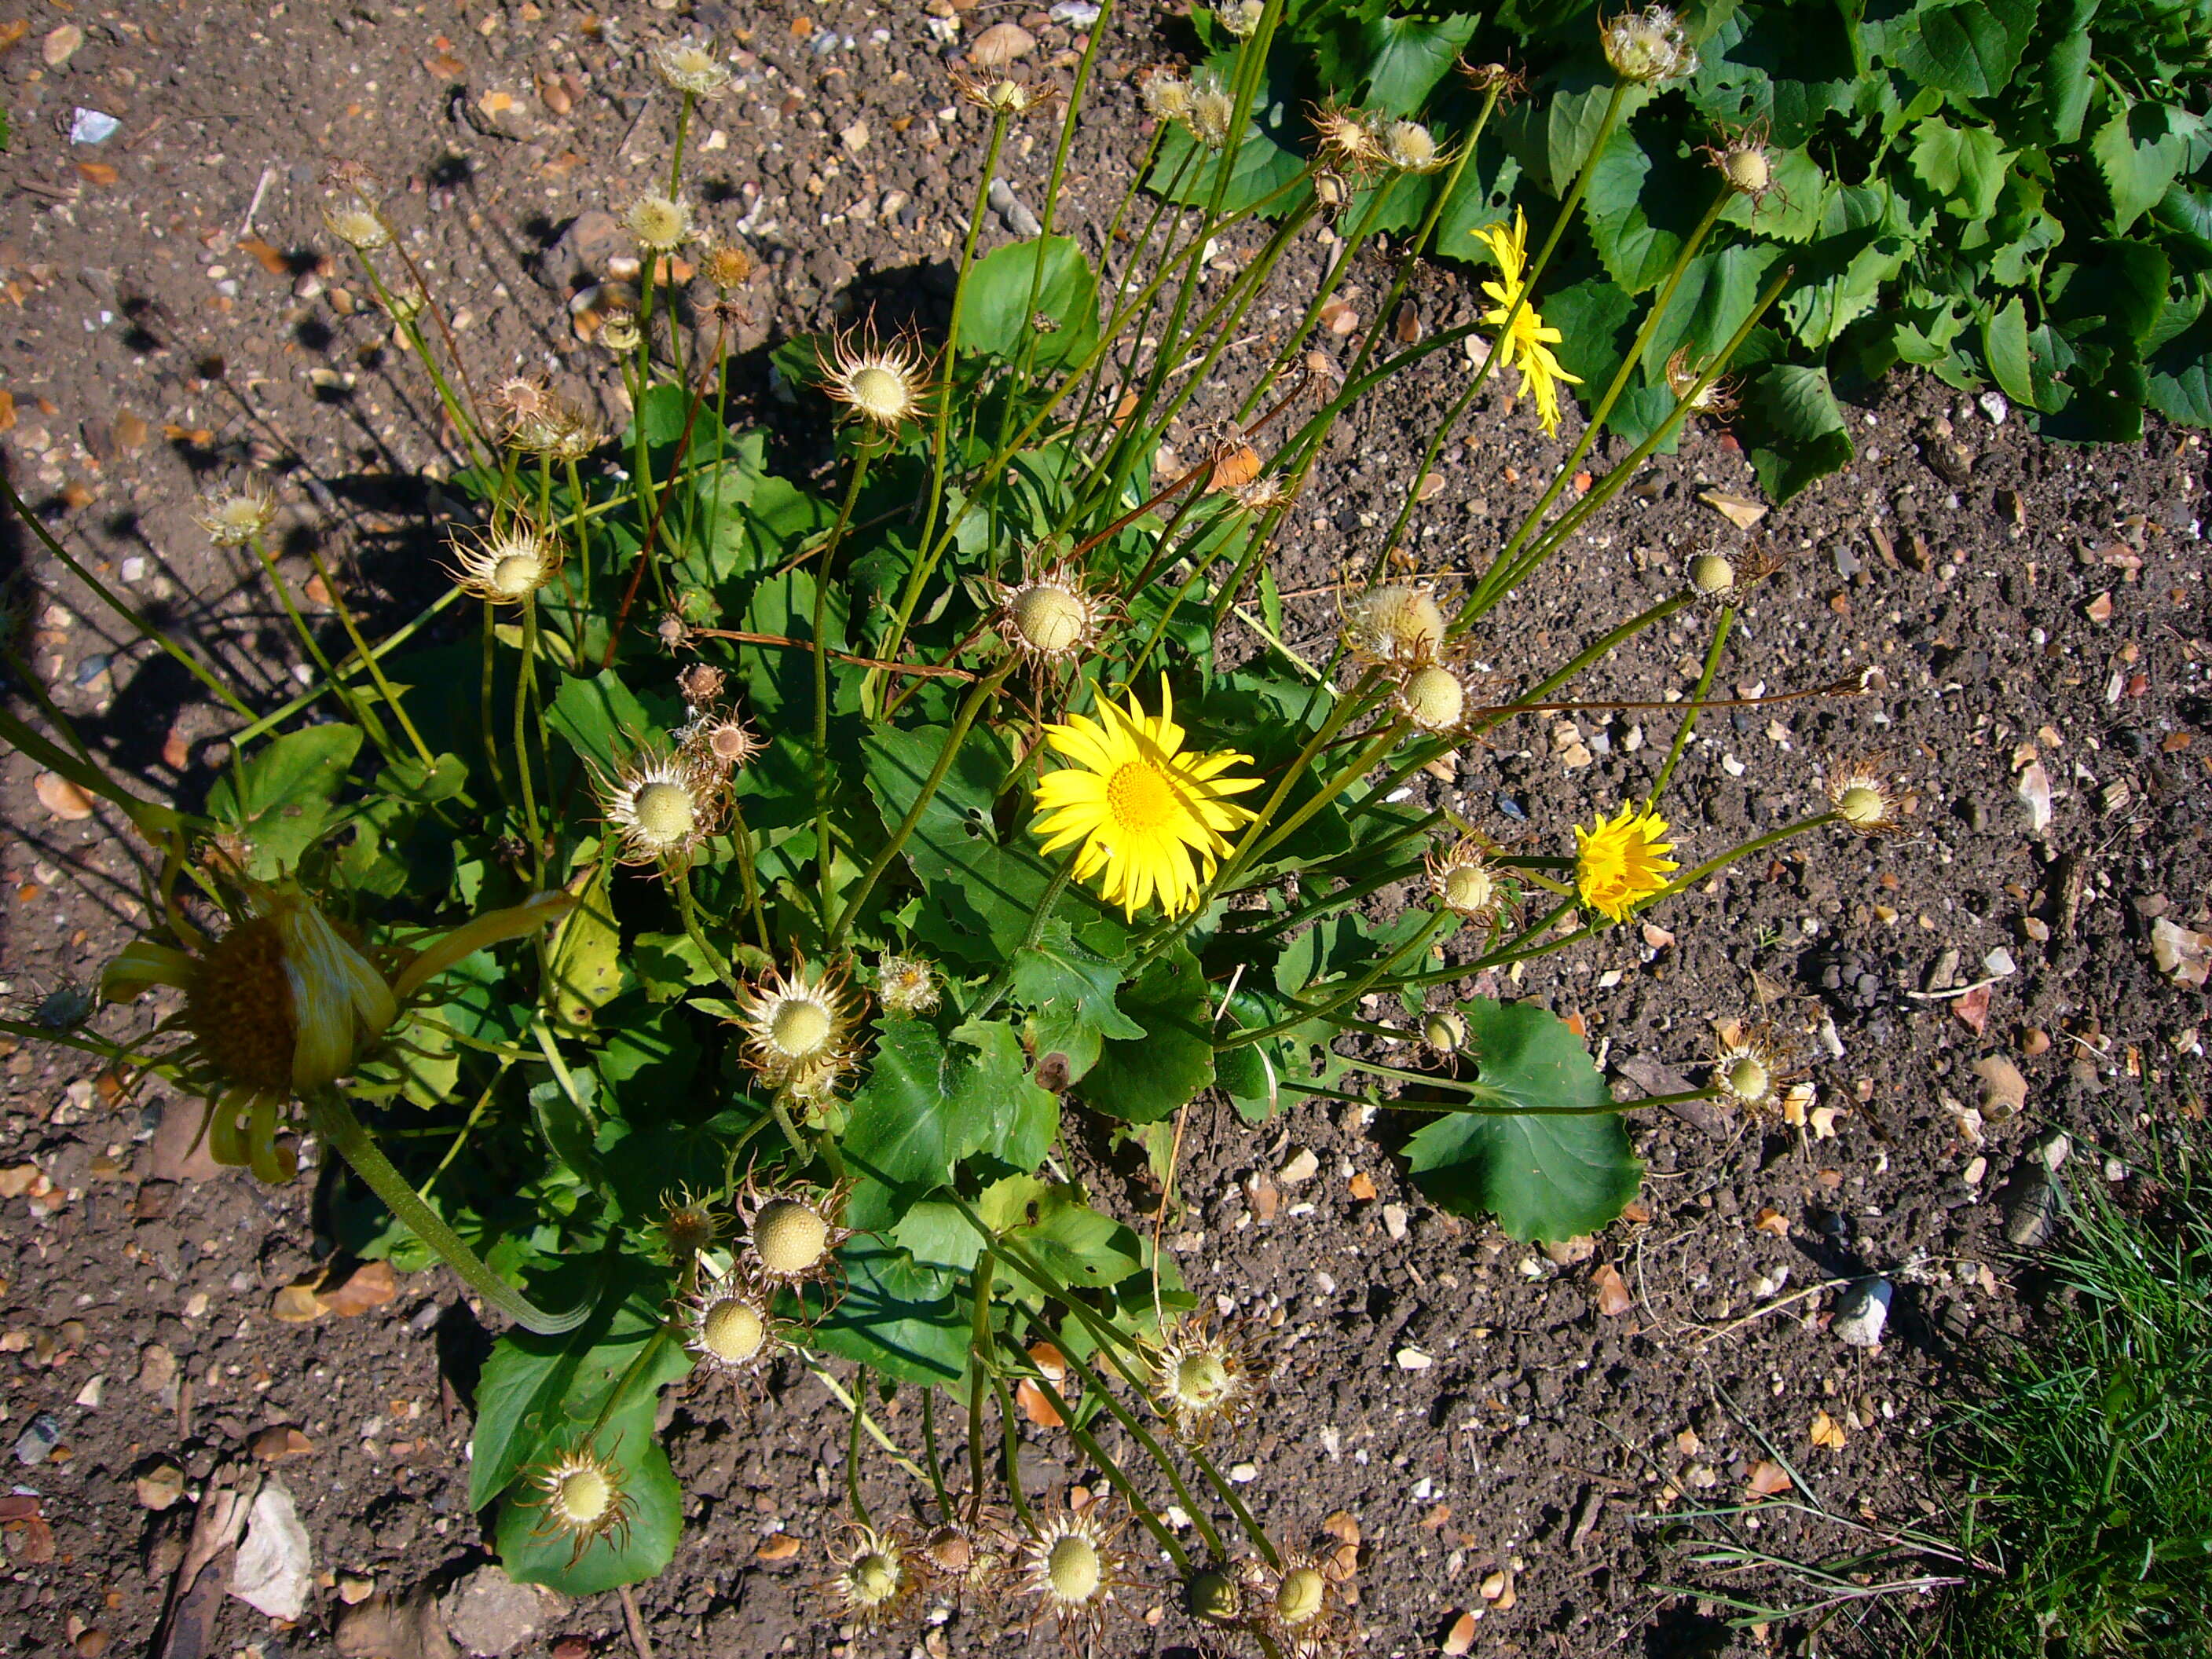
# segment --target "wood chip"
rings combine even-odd
[[[1591,1276],[1598,1313],[1602,1316],[1617,1317],[1630,1312],[1634,1305],[1634,1301],[1620,1273],[1611,1263],[1601,1264]]]
[[[1700,494],[1698,499],[1714,508],[1739,529],[1750,530],[1762,520],[1769,510],[1767,506],[1725,491],[1709,490]]]
[[[119,171],[112,165],[103,161],[81,161],[75,163],[76,170],[87,182],[103,188],[112,186],[119,181]]]
[[[1752,1467],[1747,1482],[1747,1490],[1755,1497],[1771,1497],[1790,1491],[1794,1484],[1790,1475],[1779,1464],[1770,1460],[1761,1460]]]
[[[1370,1177],[1364,1172],[1355,1172],[1348,1182],[1348,1189],[1352,1198],[1358,1201],[1372,1201],[1377,1195],[1377,1189]]]
[[[309,1283],[295,1283],[281,1287],[272,1300],[270,1311],[272,1317],[284,1323],[311,1323],[325,1316],[327,1310]]]
[[[314,1445],[311,1439],[295,1425],[276,1425],[259,1431],[248,1440],[248,1450],[255,1460],[267,1463],[276,1463],[308,1455],[313,1452]]]
[[[34,793],[52,816],[64,821],[79,821],[91,817],[94,811],[93,798],[79,786],[51,772],[40,773],[33,781]]]
[[[1753,1229],[1768,1233],[1778,1238],[1787,1238],[1790,1231],[1790,1224],[1787,1218],[1771,1206],[1760,1207],[1755,1214],[1753,1223]]]

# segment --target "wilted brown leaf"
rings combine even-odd
[[[1036,1382],[1024,1378],[1018,1385],[1015,1393],[1016,1401],[1028,1421],[1039,1427],[1057,1427],[1064,1425],[1066,1420],[1054,1407]]]
[[[362,1264],[336,1288],[317,1292],[317,1297],[326,1311],[343,1318],[354,1317],[392,1301],[396,1294],[396,1275],[388,1261],[377,1261]]]
[[[312,1323],[325,1316],[327,1310],[309,1283],[295,1283],[281,1287],[272,1300],[270,1315],[281,1323]]]
[[[1753,1466],[1747,1480],[1747,1490],[1755,1497],[1771,1497],[1790,1491],[1794,1484],[1790,1475],[1779,1464],[1770,1460],[1762,1460]]]
[[[1633,1299],[1621,1275],[1613,1265],[1607,1263],[1600,1265],[1591,1276],[1598,1311],[1601,1316],[1616,1317],[1628,1313],[1634,1305]]]
[[[1810,1426],[1810,1439],[1814,1445],[1840,1450],[1846,1443],[1845,1430],[1824,1410],[1817,1411]]]
[[[1787,1238],[1790,1230],[1790,1224],[1787,1218],[1771,1206],[1764,1206],[1756,1212],[1753,1223],[1753,1229],[1779,1238]]]
[[[803,1540],[788,1534],[776,1534],[764,1540],[756,1549],[756,1559],[764,1562],[780,1562],[792,1559],[799,1553],[803,1547]]]

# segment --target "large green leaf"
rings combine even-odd
[[[1396,116],[1410,116],[1450,70],[1454,63],[1472,38],[1480,20],[1473,14],[1455,14],[1440,18],[1381,17],[1365,25],[1362,40],[1370,53],[1366,73],[1366,105]]]
[[[1052,366],[1088,355],[1098,334],[1097,279],[1085,255],[1073,238],[1056,235],[1001,246],[977,262],[966,280],[962,346],[1012,362],[1029,350],[1037,366]]]
[[[2002,91],[2010,82],[2033,31],[2037,16],[2035,0],[1954,0],[1954,3],[1884,7],[1892,13],[1878,26],[1869,19],[1869,33],[1881,55],[1919,82],[1960,97],[1981,98]]]
[[[1142,1037],[1104,1042],[1097,1061],[1082,1080],[1078,1091],[1089,1104],[1111,1116],[1137,1123],[1152,1122],[1169,1116],[1213,1080],[1212,1009],[1208,988],[1199,963],[1186,947],[1180,946],[1154,959],[1118,999],[1121,1012],[1143,1030]]]
[[[1013,1167],[1030,1167],[1042,1161],[1058,1128],[1058,1099],[1030,1081],[1019,1039],[1009,1024],[972,1022],[960,1029],[958,1043],[949,1048],[934,1027],[917,1019],[878,1021],[879,1044],[872,1074],[850,1103],[842,1150],[850,1164],[870,1177],[891,1186],[924,1191],[948,1182],[959,1159],[981,1152]]]
[[[2091,140],[2090,148],[2112,199],[2112,230],[2124,234],[2139,216],[2158,204],[2203,141],[2203,119],[2183,110],[2132,100],[2112,112]]]
[[[1073,1289],[1098,1289],[1118,1283],[1143,1267],[1144,1246],[1132,1230],[1090,1206],[1078,1187],[1040,1184],[1040,1188],[1025,1200],[1021,1222],[1006,1230],[1009,1239],[1024,1246],[1061,1285]]]
[[[1765,423],[1768,439],[1753,448],[1753,459],[1762,488],[1776,499],[1785,499],[1817,478],[1840,469],[1850,460],[1855,450],[1825,369],[1798,364],[1782,364],[1766,369],[1753,385],[1752,397]]]
[[[281,736],[240,761],[209,791],[209,814],[240,832],[251,843],[248,872],[265,881],[292,872],[307,849],[318,840],[329,819],[332,799],[343,784],[362,740],[362,732],[352,726],[328,723]]]
[[[1030,1024],[1039,1054],[1057,1052],[1066,1055],[1070,1079],[1081,1078],[1097,1060],[1103,1040],[1141,1037],[1144,1030],[1115,1006],[1115,994],[1122,977],[1121,966],[1074,939],[1066,921],[1056,920],[1048,924],[1034,946],[1017,951],[1012,960],[1012,986],[1016,1000],[1032,1012]]]
[[[916,1261],[907,1251],[866,1238],[854,1238],[837,1253],[846,1279],[836,1304],[816,1322],[810,1342],[823,1352],[859,1361],[899,1380],[924,1383],[956,1382],[964,1371],[970,1331],[970,1299],[966,1291],[964,1273]]]
[[[1506,1004],[1481,998],[1458,1005],[1469,1026],[1468,1052],[1478,1058],[1478,1080],[1463,1087],[1476,1111],[1447,1111],[1412,1136],[1406,1152],[1417,1183],[1444,1206],[1463,1214],[1493,1213],[1513,1237],[1552,1242],[1595,1231],[1615,1218],[1638,1189],[1642,1170],[1617,1116],[1601,1109],[1611,1103],[1605,1083],[1579,1040],[1563,1021],[1533,1003]]]

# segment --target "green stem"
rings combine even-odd
[[[1700,677],[1662,768],[1650,791],[1646,804],[1647,811],[1655,810],[1669,779],[1686,746],[1712,683],[1715,679],[1735,613],[1732,606],[1723,607]]]
[[[1051,1409],[1059,1415],[1066,1431],[1082,1450],[1122,1494],[1132,1513],[1172,1561],[1178,1574],[1187,1574],[1191,1567],[1187,1552],[1155,1513],[1152,1505],[1143,1501],[1135,1485],[1086,1429],[1079,1426],[1073,1410],[1048,1378],[1034,1370],[1028,1379],[1037,1389]]]
[[[311,629],[307,626],[261,533],[254,533],[251,544],[295,630],[331,690],[352,719],[389,759],[393,757],[388,735],[368,706],[360,700],[353,689],[339,679]]]
[[[828,930],[828,946],[833,952],[885,871],[899,854],[945,778],[960,748],[985,703],[996,693],[1014,668],[1017,659],[1012,653],[991,675],[973,685],[957,715],[936,763],[909,810],[863,874],[854,892]]]
[[[424,1201],[386,1156],[342,1095],[330,1089],[313,1091],[304,1099],[308,1122],[313,1133],[337,1152],[400,1221],[446,1261],[471,1289],[527,1330],[543,1335],[561,1334],[581,1326],[598,1304],[596,1289],[575,1308],[559,1315],[546,1313],[499,1277]]]
[[[815,774],[815,810],[819,868],[819,915],[826,933],[831,920],[834,904],[834,853],[830,819],[830,791],[828,737],[830,714],[829,669],[830,649],[826,635],[832,561],[849,526],[856,501],[865,482],[873,452],[871,441],[865,436],[860,443],[833,529],[822,546],[816,582],[811,627],[814,691],[813,733]]]
[[[0,477],[0,493],[21,522],[28,526],[45,548],[141,638],[151,641],[182,665],[208,690],[240,716],[251,721],[253,712],[207,667],[169,635],[156,629],[120,600],[63,546],[20,496],[10,482]]]
[[[530,701],[535,692],[538,629],[535,594],[528,594],[522,600],[524,640],[514,694],[512,738],[513,759],[519,782],[525,829],[538,886],[544,884],[544,839],[536,801],[533,769],[527,743],[527,715]]]

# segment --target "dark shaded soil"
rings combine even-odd
[[[1300,1107],[1259,1133],[1224,1110],[1194,1120],[1177,1251],[1193,1287],[1274,1326],[1284,1368],[1263,1420],[1225,1455],[1255,1465],[1250,1501],[1280,1536],[1302,1540],[1340,1511],[1358,1518],[1368,1652],[1425,1653],[1472,1607],[1476,1653],[1719,1652],[1732,1638],[1693,1601],[1656,1593],[1689,1574],[1637,1521],[1743,1496],[1752,1466],[1779,1450],[1836,1510],[1910,1522],[1934,1504],[1926,1437],[1998,1335],[2021,1328],[1996,1198],[2035,1133],[2063,1126],[2084,1163],[2202,1095],[2203,998],[2158,975],[2145,943],[2152,915],[2203,924],[2208,890],[2202,447],[2170,430],[2100,452],[2048,447],[1940,386],[1901,383],[1861,412],[1859,464],[1742,533],[1698,497],[1757,494],[1733,441],[1698,429],[1498,616],[1475,653],[1507,689],[1674,589],[1695,551],[1784,561],[1743,610],[1719,684],[1751,697],[1881,670],[1869,694],[1709,714],[1668,795],[1682,844],[1698,858],[1808,811],[1819,761],[1881,750],[1912,797],[1908,841],[1811,840],[1738,868],[1656,918],[1672,940],[1625,929],[1492,988],[1579,1016],[1604,1061],[1698,1070],[1713,1020],[1766,1009],[1801,1046],[1822,1115],[1804,1128],[1632,1119],[1651,1172],[1638,1212],[1565,1262],[1422,1204],[1389,1153],[1402,1131],[1359,1108]],[[437,589],[428,522],[446,510],[434,410],[317,222],[322,165],[361,159],[383,173],[480,380],[537,366],[604,396],[611,377],[558,319],[568,288],[539,253],[577,213],[625,199],[664,166],[673,110],[636,59],[673,15],[626,3],[592,33],[580,7],[297,3],[251,21],[189,1],[88,12],[40,3],[0,70],[18,142],[0,168],[0,386],[14,400],[0,462],[76,553],[272,702],[292,670],[289,635],[244,565],[208,550],[189,514],[212,479],[273,475],[292,537],[319,538],[370,614],[396,622]],[[306,1183],[183,1179],[153,1138],[161,1093],[118,1104],[88,1056],[9,1045],[0,1172],[30,1163],[50,1188],[0,1207],[0,1442],[49,1415],[70,1455],[9,1466],[22,1513],[1,1526],[0,1626],[22,1653],[145,1648],[184,1510],[143,1511],[131,1477],[160,1455],[199,1480],[265,1426],[296,1425],[313,1449],[283,1466],[329,1583],[290,1630],[228,1601],[216,1651],[328,1652],[340,1573],[396,1589],[462,1571],[483,1547],[465,1503],[466,1391],[483,1339],[444,1275],[420,1275],[360,1319],[279,1323],[274,1294],[328,1253]],[[759,404],[744,419],[798,423],[768,392],[762,343],[856,313],[939,314],[978,162],[974,112],[957,116],[923,12],[836,4],[691,7],[693,25],[745,31],[744,85],[695,129],[711,219],[766,256],[748,299]],[[812,1583],[837,1524],[845,1417],[817,1382],[788,1373],[750,1408],[701,1390],[673,1405],[671,1450],[696,1509],[674,1568],[636,1598],[662,1652],[736,1656],[843,1650]],[[195,796],[220,764],[219,722],[11,524],[0,544],[31,666],[87,737],[158,791]],[[58,819],[8,757],[0,942],[12,1012],[59,1018],[139,918],[131,844],[109,818]],[[1542,840],[1649,786],[1676,717],[1651,709],[1522,718],[1419,788],[1504,842]],[[1457,367],[1376,402],[1346,424],[1278,562],[1294,651],[1325,657],[1339,572],[1371,562]],[[1422,572],[1480,569],[1555,461],[1525,410],[1490,398],[1413,520]],[[1157,51],[1135,35],[1110,45],[1102,114],[1078,141],[1066,222],[1095,237],[1125,179],[1138,129],[1128,74]],[[1588,696],[1657,702],[1692,684],[1712,621],[1690,611],[1576,688]],[[1821,1294],[1700,1340],[1788,1292],[1870,1271],[1897,1281],[1889,1340],[1876,1352],[1840,1345]],[[1155,1571],[1108,1651],[1189,1651],[1196,1638]],[[1975,1059],[1996,1053],[2021,1066],[2028,1109],[1971,1133]],[[612,1596],[550,1620],[528,1651],[573,1633],[602,1652],[627,1646]],[[1314,239],[1237,367],[1255,373],[1328,251]],[[929,1652],[984,1649],[1004,1618],[971,1609],[927,1636]],[[2014,786],[2031,745],[2053,786],[2052,822],[2032,834]],[[526,112],[526,137],[488,137],[465,113],[502,89]],[[1470,315],[1467,285],[1439,274],[1419,298],[1428,327]],[[1050,155],[1043,140],[1001,170],[1034,206]],[[96,149],[62,136],[79,105],[122,118]],[[1992,979],[1980,1030],[1936,992]],[[1778,1519],[1760,1534],[1778,1551],[1833,1546]],[[41,44],[67,21],[86,39],[58,69]],[[1345,297],[1372,307],[1388,275],[1362,267]],[[537,79],[568,76],[571,111],[552,115]],[[1102,1200],[1134,1211],[1152,1195],[1109,1176]],[[902,1445],[920,1437],[910,1395],[886,1419]],[[772,1533],[803,1540],[787,1560],[757,1559]],[[1069,34],[1030,17],[1049,64]],[[1818,1414],[1843,1431],[1840,1449],[1809,1443]],[[1632,1305],[1599,1310],[1606,1268]],[[879,1510],[921,1495],[876,1481]],[[1019,9],[976,9],[967,34]]]

